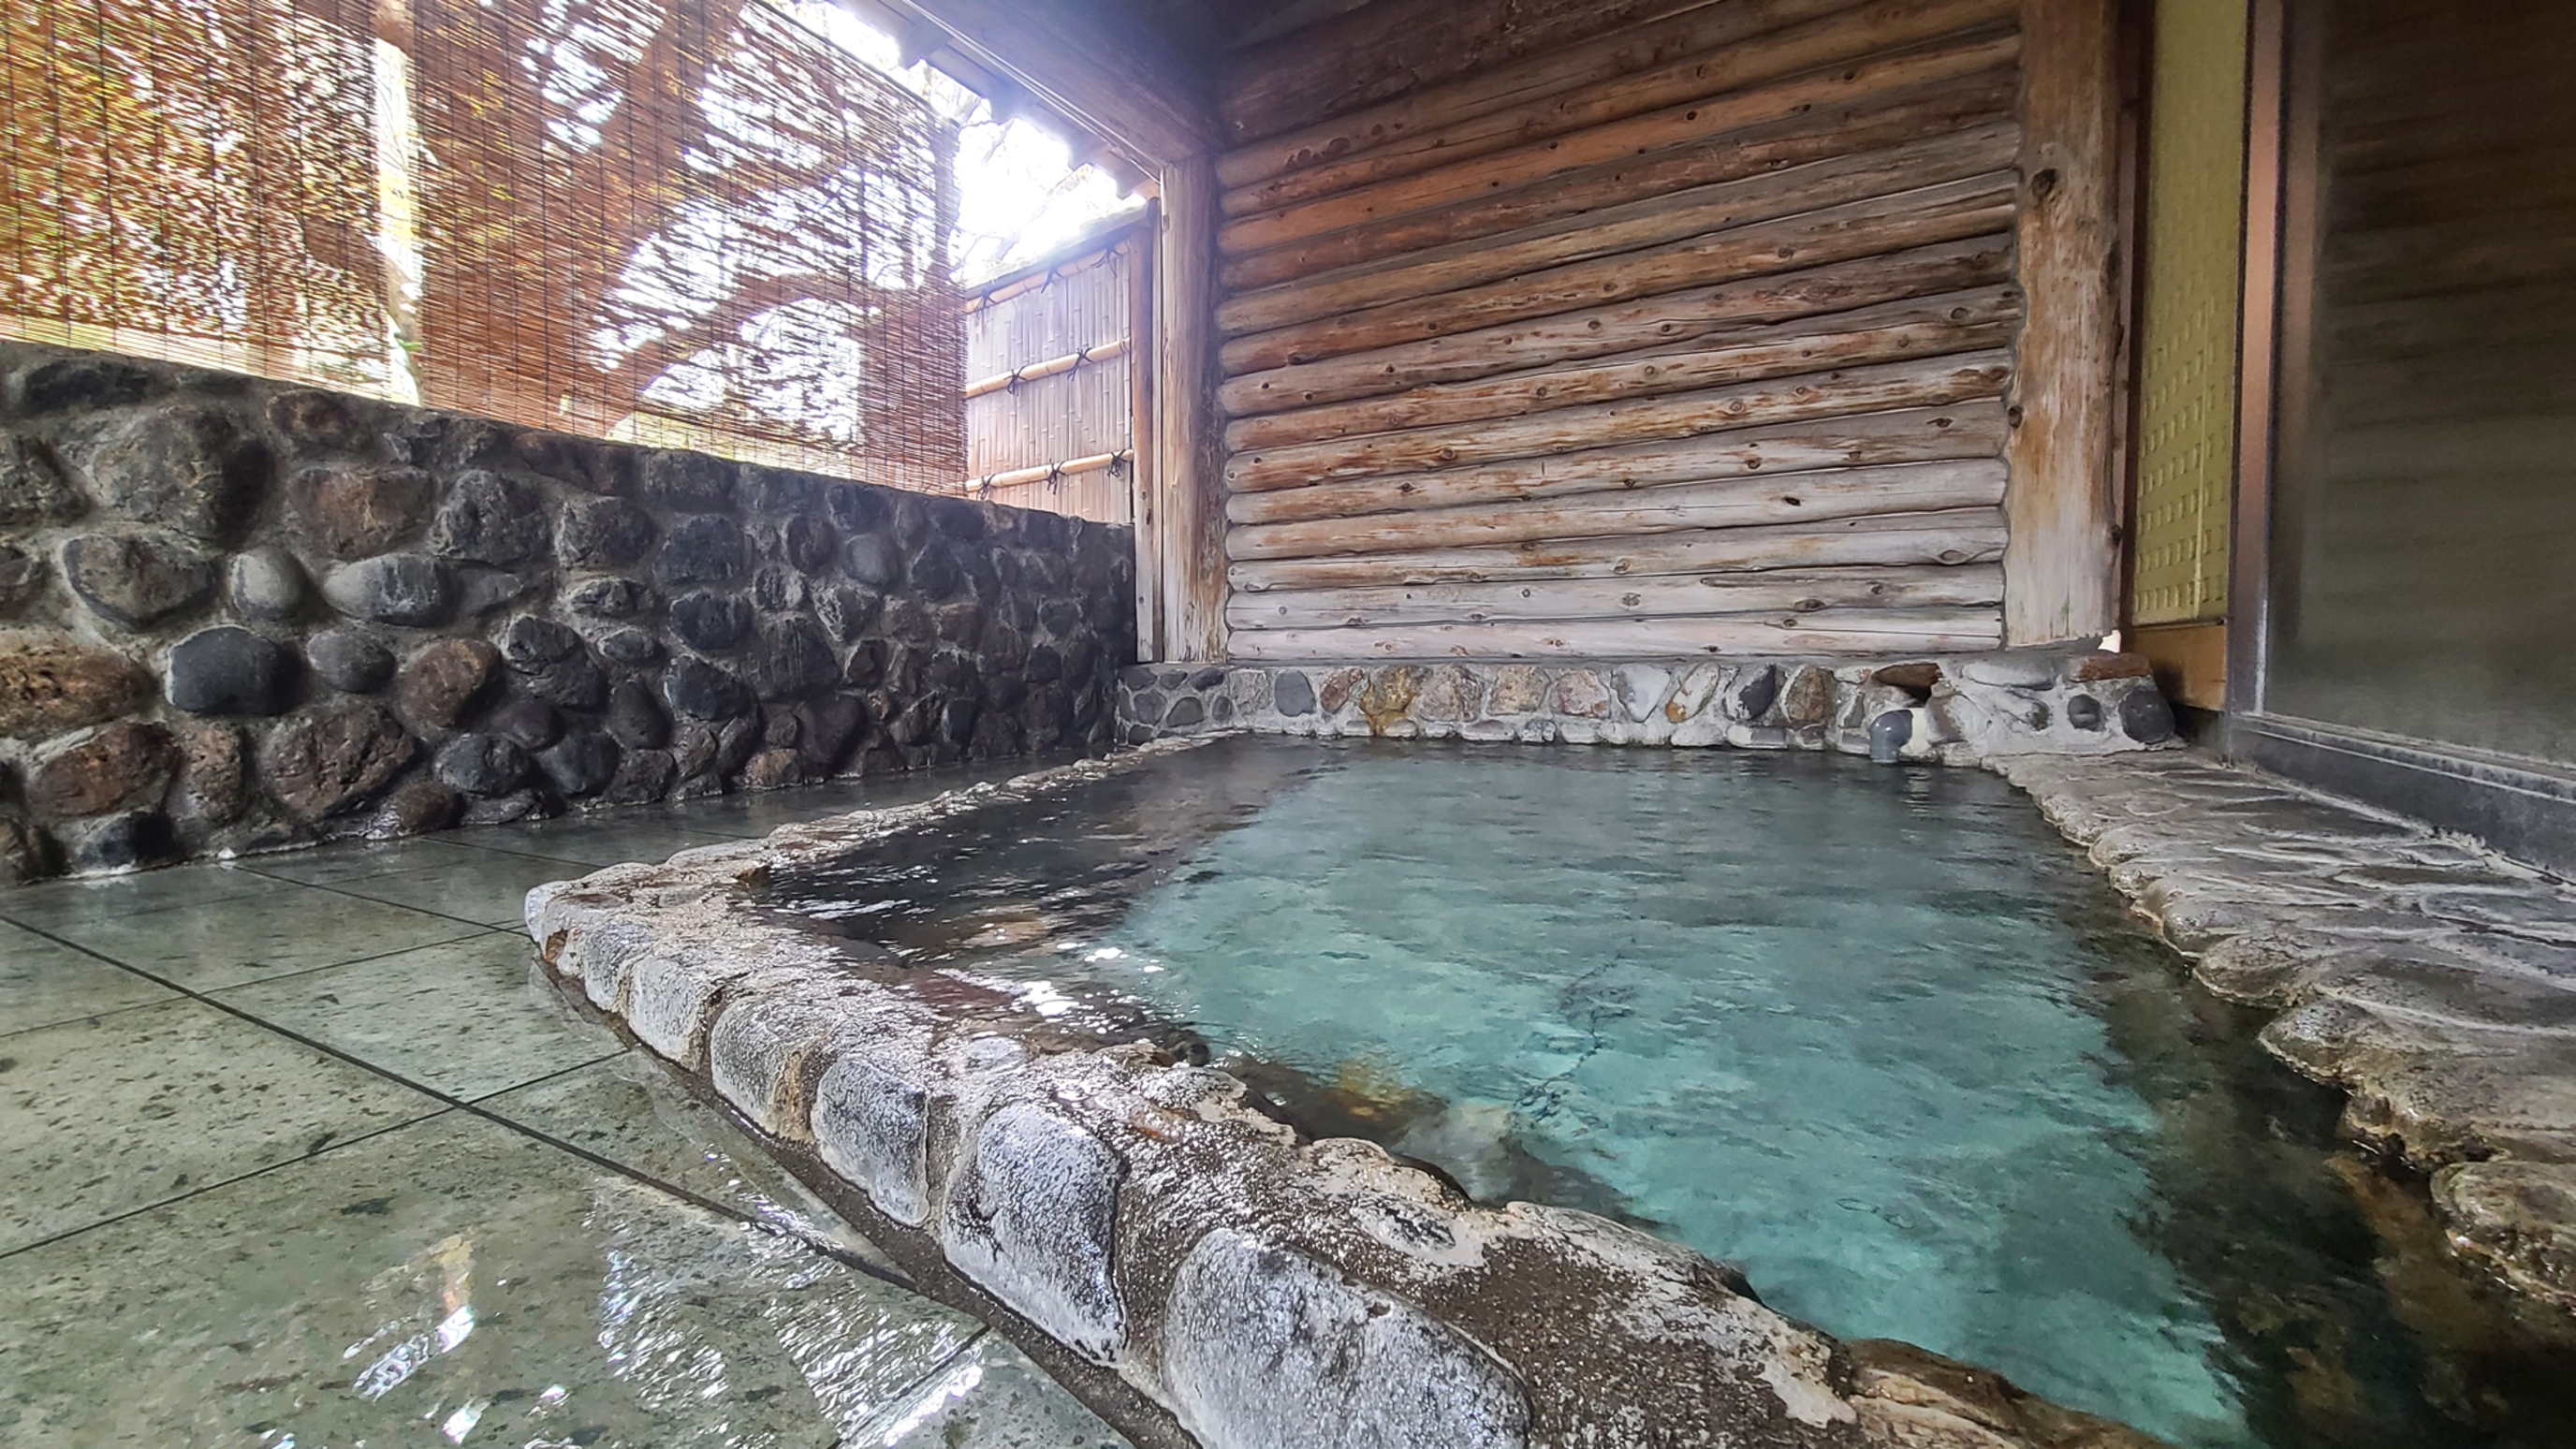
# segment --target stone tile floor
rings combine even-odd
[[[274,856],[0,892],[0,1375],[0,1443],[31,1446],[628,1445],[1111,1447],[1124,1442],[995,1334],[876,1276],[885,1259],[661,1068],[565,1006],[533,962],[519,923],[526,889],[608,864],[763,833],[789,820],[920,797],[979,777],[943,773]]]

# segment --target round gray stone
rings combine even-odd
[[[61,559],[65,579],[77,597],[102,618],[129,629],[143,629],[202,603],[214,592],[215,565],[194,547],[168,534],[150,531],[119,534],[87,534],[66,542]]]
[[[267,462],[259,442],[223,411],[197,404],[180,404],[112,418],[92,425],[66,446],[66,457],[86,480],[89,492],[107,509],[137,521],[162,526],[201,540],[221,540],[244,520],[255,501]]]
[[[440,782],[463,793],[488,796],[505,795],[525,777],[530,767],[529,755],[520,745],[496,735],[473,733],[459,736],[440,749],[433,762],[433,772]]]
[[[434,559],[415,554],[388,554],[362,560],[333,570],[324,579],[321,592],[334,609],[348,616],[389,624],[418,626],[436,624],[446,618],[453,603],[453,591],[447,571]]]
[[[549,532],[541,498],[534,490],[490,471],[476,470],[457,477],[433,522],[427,540],[432,551],[444,557],[496,566],[508,566],[532,558],[545,549]]]
[[[335,689],[352,694],[367,694],[382,689],[394,677],[397,661],[389,647],[361,630],[342,626],[315,634],[306,644],[306,661],[316,676]]]
[[[173,706],[194,714],[275,716],[293,706],[300,664],[292,649],[243,628],[227,625],[200,631],[172,647],[168,661],[167,695]]]
[[[229,571],[228,592],[235,609],[248,618],[273,621],[292,617],[305,598],[307,580],[300,564],[282,547],[269,544],[234,557]]]

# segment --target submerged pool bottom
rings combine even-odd
[[[2474,1285],[2443,1259],[2415,1192],[2332,1145],[2333,1100],[2262,1058],[2245,1017],[2182,988],[2177,965],[2008,785],[1981,772],[1876,768],[1832,757],[1333,745],[1241,738],[1024,805],[1003,803],[772,883],[766,905],[817,930],[892,945],[908,963],[999,989],[1022,1010],[1206,1052],[1317,1134],[1365,1136],[1439,1168],[1474,1196],[1583,1206],[1740,1265],[1769,1304],[1844,1336],[1891,1336],[1999,1369],[2036,1392],[2191,1446],[2563,1445],[2576,1399],[2576,1357],[2543,1314]]]

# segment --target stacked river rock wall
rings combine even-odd
[[[543,814],[574,804],[641,801],[1108,741],[1114,673],[1132,659],[1132,540],[1127,530],[722,461],[702,454],[601,443],[224,374],[9,344],[0,358],[0,881],[351,834],[386,836]]]
[[[1122,741],[1237,731],[1323,737],[1377,737],[1839,752],[1895,760],[1972,764],[2023,754],[2098,755],[2167,745],[2176,739],[2176,720],[2140,655],[2059,648],[1875,661],[1775,659],[1642,661],[1617,664],[1459,661],[1373,665],[1138,665],[1121,675],[1118,704]]]

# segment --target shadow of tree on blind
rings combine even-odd
[[[104,347],[314,382],[519,422],[925,487],[961,474],[960,341],[946,255],[954,129],[904,88],[762,0],[391,0],[5,0],[0,40],[13,98],[10,155],[0,159],[0,328],[29,339]]]

